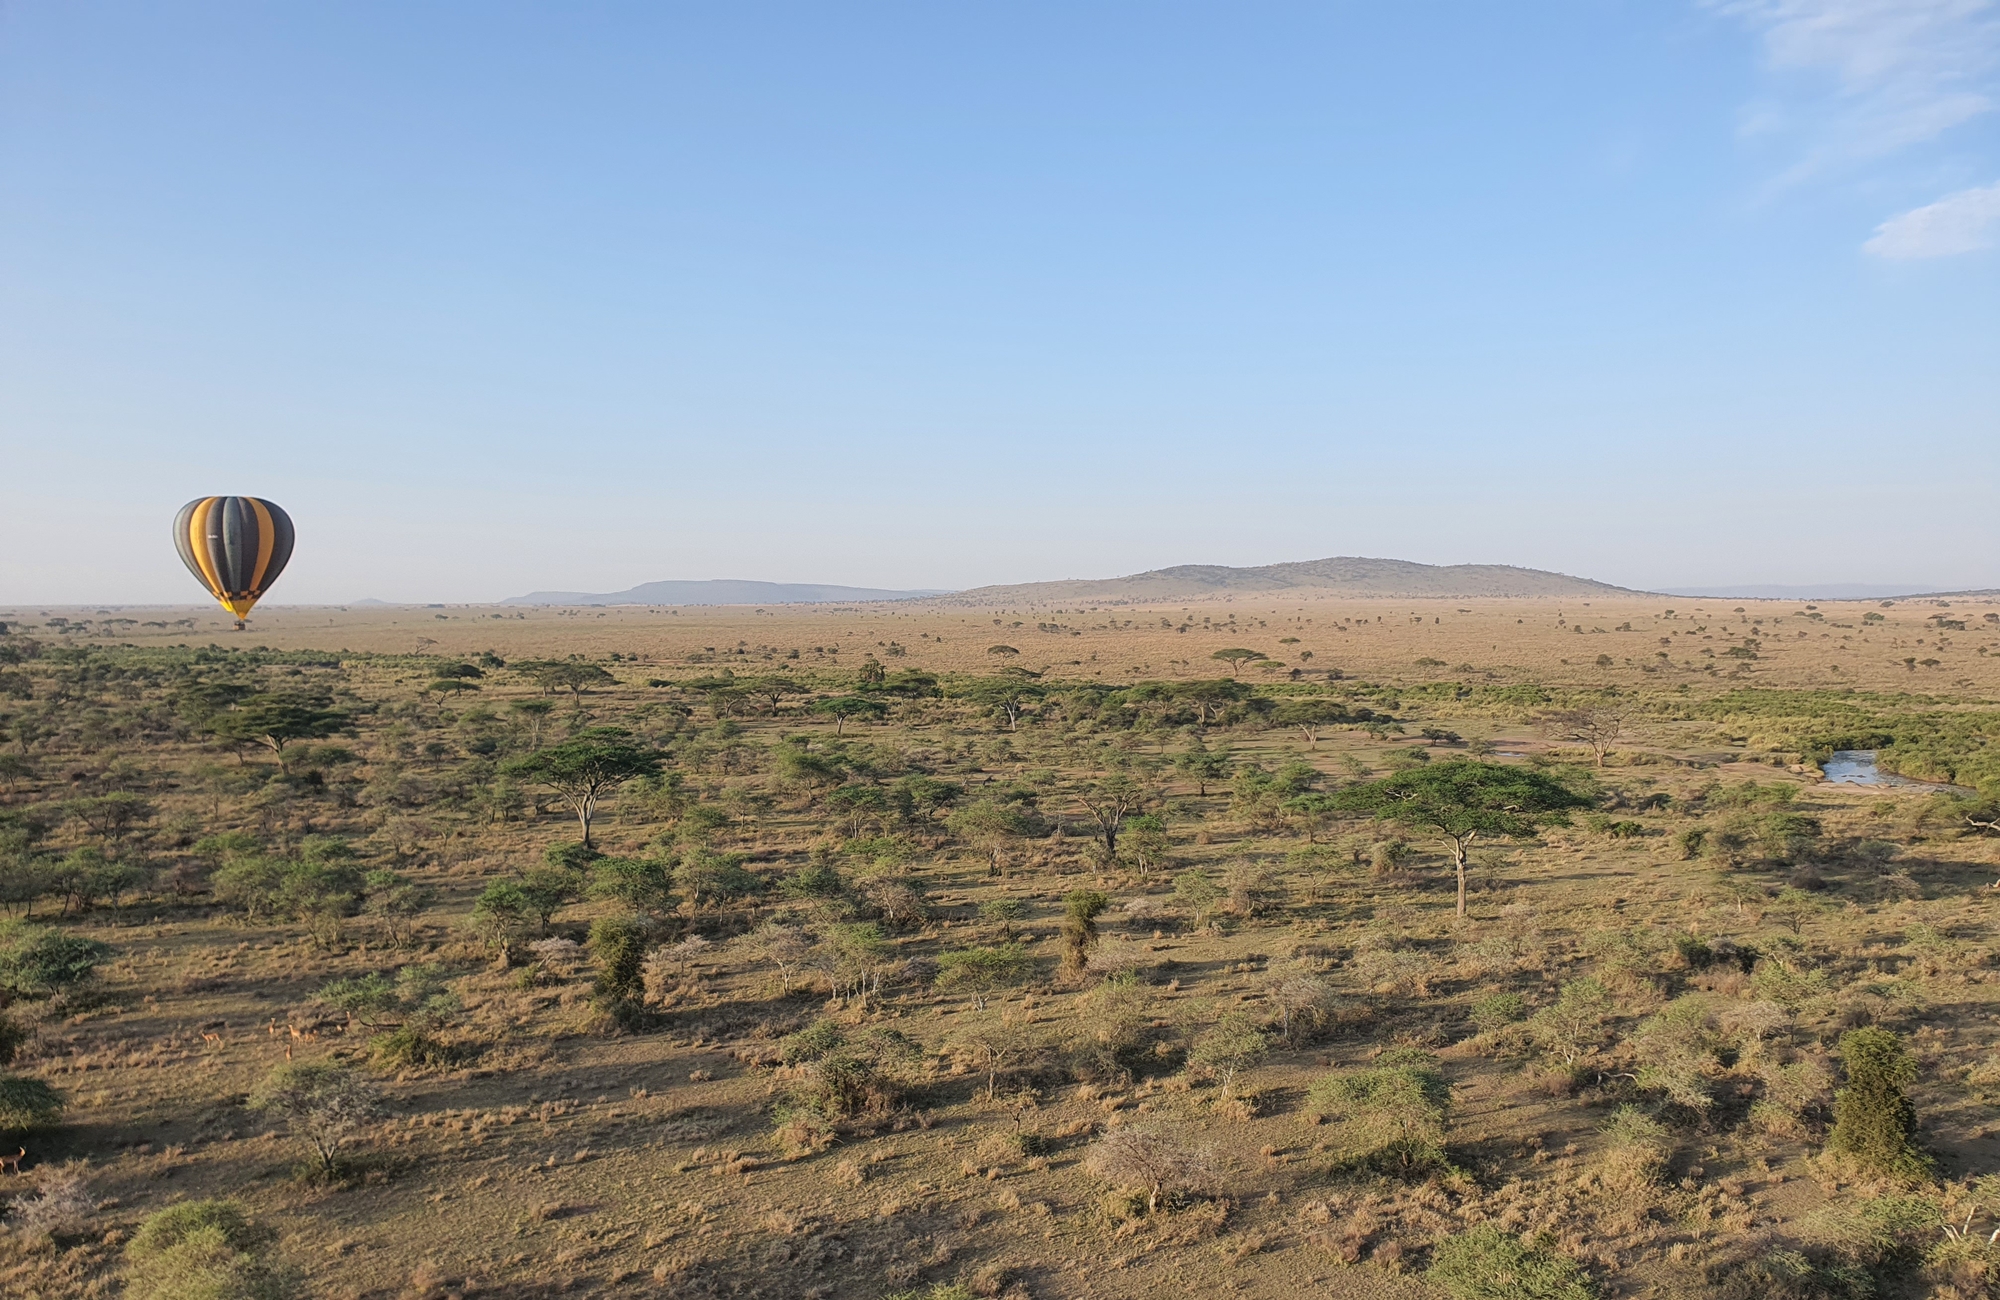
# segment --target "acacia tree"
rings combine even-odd
[[[541,730],[548,716],[555,709],[555,702],[545,698],[535,698],[514,701],[509,707],[511,712],[526,720],[530,729],[530,750],[539,750]]]
[[[852,718],[861,717],[879,719],[887,714],[887,707],[882,701],[851,695],[830,698],[818,701],[811,706],[811,713],[834,717],[836,721],[836,735],[843,734],[846,721]]]
[[[1245,662],[1262,660],[1269,657],[1256,650],[1238,647],[1219,650],[1210,655],[1212,659],[1228,662],[1233,677]]]
[[[325,738],[351,730],[351,719],[347,714],[327,708],[322,702],[278,697],[257,697],[249,700],[236,709],[215,715],[205,726],[209,733],[233,745],[257,744],[269,749],[284,769],[286,746],[296,741]]]
[[[940,992],[966,991],[972,995],[976,1009],[984,1011],[987,997],[994,990],[1022,982],[1032,970],[1032,962],[1022,944],[1011,942],[1001,945],[969,948],[940,954],[934,985]]]
[[[1442,839],[1453,856],[1457,880],[1457,914],[1462,918],[1467,912],[1467,861],[1471,845],[1479,838],[1531,838],[1541,826],[1565,823],[1568,810],[1589,806],[1591,801],[1542,772],[1463,758],[1414,768],[1338,792],[1333,798],[1340,809],[1430,833]]]
[[[589,687],[616,686],[616,679],[607,671],[598,665],[578,660],[517,664],[516,668],[525,673],[541,688],[545,696],[561,689],[569,689],[580,708],[582,691]]]
[[[1227,782],[1235,769],[1229,748],[1208,749],[1197,736],[1188,749],[1175,759],[1175,767],[1197,783],[1199,796],[1205,797],[1209,784]]]
[[[659,750],[634,742],[629,732],[619,727],[589,728],[570,740],[504,764],[503,773],[541,784],[554,792],[571,810],[580,823],[583,847],[592,847],[592,822],[600,799],[632,779],[657,773],[664,756]]]
[[[1127,773],[1115,772],[1079,791],[1078,799],[1097,826],[1098,836],[1103,842],[1107,861],[1115,859],[1119,834],[1126,819],[1142,810],[1151,797],[1151,791]]]
[[[1557,739],[1586,745],[1592,750],[1596,766],[1603,767],[1611,745],[1623,734],[1625,715],[1623,709],[1609,702],[1558,711],[1545,716],[1542,723],[1551,736]]]
[[[1047,689],[1022,676],[1009,675],[995,678],[977,680],[955,690],[953,694],[989,708],[1006,719],[1009,731],[1018,730],[1018,721],[1030,704],[1043,697]]]
[[[1332,699],[1308,697],[1287,702],[1277,710],[1275,719],[1279,724],[1297,729],[1310,746],[1316,747],[1320,732],[1326,727],[1352,721],[1351,715],[1340,702]]]
[[[1230,679],[1213,679],[1175,683],[1171,690],[1172,698],[1193,707],[1200,725],[1206,727],[1209,722],[1220,715],[1227,706],[1249,698],[1253,689],[1246,684]]]
[[[293,1134],[315,1157],[321,1176],[332,1176],[339,1167],[339,1151],[349,1135],[369,1121],[380,1111],[374,1086],[348,1070],[332,1064],[299,1062],[278,1067],[249,1095],[249,1108],[280,1116]]]
[[[989,876],[1004,876],[1003,850],[1009,843],[1027,837],[1034,829],[1034,820],[1021,808],[988,800],[982,800],[952,812],[947,824],[952,831],[973,845],[986,851],[989,858]]]

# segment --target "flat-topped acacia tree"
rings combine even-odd
[[[599,800],[631,779],[656,774],[664,757],[659,750],[634,741],[629,732],[619,727],[591,728],[566,741],[504,764],[502,772],[549,787],[572,811],[580,823],[583,846],[592,847],[592,823]]]
[[[1442,838],[1452,852],[1457,878],[1457,915],[1467,915],[1467,860],[1471,845],[1479,838],[1532,838],[1542,826],[1566,823],[1568,811],[1589,806],[1592,801],[1545,773],[1534,769],[1461,758],[1417,767],[1337,792],[1333,802],[1342,811],[1368,815]]]

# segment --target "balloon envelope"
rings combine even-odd
[[[177,515],[174,531],[177,550],[189,570],[229,612],[241,621],[283,570],[293,550],[295,532],[289,516],[274,503],[258,498],[234,496],[208,496],[186,504]]]

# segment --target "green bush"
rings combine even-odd
[[[214,1231],[224,1244],[236,1250],[250,1250],[262,1243],[267,1235],[253,1228],[238,1203],[228,1200],[213,1199],[177,1203],[151,1215],[135,1233],[125,1252],[128,1260],[150,1259],[174,1248],[196,1233]]]
[[[154,1214],[145,1221],[126,1248],[125,1295],[129,1300],[283,1300],[298,1293],[297,1280],[289,1271],[273,1265],[266,1257],[270,1234],[250,1224],[237,1204],[222,1199],[178,1203]]]
[[[1825,1149],[1843,1155],[1869,1171],[1900,1177],[1921,1177],[1929,1171],[1930,1161],[1915,1147],[1916,1113],[1903,1088],[1915,1079],[1916,1069],[1895,1033],[1875,1026],[1843,1033],[1838,1048],[1848,1085],[1836,1091],[1834,1124]]]
[[[1491,995],[1474,1004],[1470,1012],[1470,1020],[1483,1032],[1489,1032],[1523,1020],[1527,1014],[1525,999],[1518,993],[1505,992]]]
[[[1383,1052],[1373,1067],[1340,1072],[1315,1082],[1308,1091],[1307,1113],[1346,1121],[1352,1145],[1347,1161],[1352,1164],[1407,1176],[1446,1166],[1444,1143],[1450,1101],[1449,1086],[1428,1054],[1404,1048]]]
[[[1437,1245],[1426,1279],[1458,1300],[1590,1300],[1598,1294],[1594,1283],[1574,1260],[1555,1251],[1544,1237],[1526,1243],[1495,1224],[1485,1223],[1457,1236],[1448,1236]]]
[[[462,1063],[472,1054],[465,1046],[442,1038],[432,1025],[418,1021],[412,1021],[376,1038],[372,1045],[373,1058],[378,1066],[388,1069],[447,1069]]]
[[[646,947],[653,933],[652,923],[642,915],[603,918],[592,924],[588,945],[600,965],[593,992],[601,1006],[637,1002],[644,992],[643,967]]]
[[[25,999],[42,999],[92,980],[97,966],[109,956],[112,950],[105,944],[45,927],[8,923],[0,931],[0,992]]]
[[[788,1067],[817,1061],[838,1049],[845,1042],[845,1036],[840,1026],[832,1019],[821,1018],[806,1028],[783,1039],[780,1046],[782,1062]]]
[[[518,883],[511,881],[495,881],[487,886],[475,902],[470,917],[470,925],[486,942],[504,951],[527,936],[536,925],[536,915],[532,900]]]
[[[21,1046],[32,1036],[30,1031],[21,1026],[5,1015],[0,1015],[0,1066],[11,1064],[18,1053]]]
[[[53,1122],[61,1116],[65,1105],[58,1091],[42,1080],[0,1075],[0,1132],[13,1133]]]

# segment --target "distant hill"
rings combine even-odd
[[[707,580],[699,581],[656,581],[613,593],[535,592],[501,601],[509,605],[763,605],[892,601],[947,594],[930,590],[890,590],[831,585],[779,583],[748,580]]]
[[[1704,587],[1677,587],[1663,590],[1661,594],[1696,598],[1794,600],[1862,600],[1903,597],[1936,592],[1936,587],[1922,584],[1887,585],[1881,584],[1824,583],[1787,585],[1768,584]]]
[[[951,595],[950,602],[984,605],[1070,603],[1145,604],[1240,595],[1327,595],[1443,598],[1632,595],[1632,590],[1558,573],[1506,565],[1431,565],[1399,560],[1357,557],[1332,558],[1242,568],[1200,565],[1176,566],[1113,579],[1058,581],[977,588]]]

